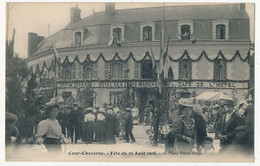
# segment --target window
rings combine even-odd
[[[179,63],[179,79],[191,79],[192,74],[191,71],[191,61],[187,59],[182,59]]]
[[[181,39],[184,40],[189,40],[190,38],[190,25],[182,25],[181,28]]]
[[[62,79],[62,66],[58,64],[57,63],[58,69],[57,73],[58,79]]]
[[[73,63],[72,68],[72,79],[76,79],[77,69],[76,71],[77,63]]]
[[[76,32],[75,35],[75,46],[80,46],[81,44],[81,39],[82,35],[81,37],[81,32]]]
[[[110,104],[119,104],[121,96],[122,96],[122,92],[110,92]]]
[[[114,28],[113,31],[113,37],[114,43],[121,42],[122,41],[122,37],[121,32],[122,34],[121,29],[122,28]]]
[[[78,79],[82,79],[83,77],[83,65],[79,64],[77,65],[78,75]]]
[[[226,79],[227,75],[226,70],[226,63],[225,61],[221,59],[218,59],[214,61],[214,79],[219,80],[221,80]]]
[[[112,61],[114,62],[106,63],[105,64],[105,78],[108,79],[117,79],[128,78],[128,64],[126,61],[125,63],[121,61]]]
[[[124,74],[124,72],[123,63],[119,61],[115,61],[111,63],[111,78],[115,79],[122,78],[123,78]]]
[[[178,38],[181,40],[189,40],[191,35],[193,35],[194,31],[193,30],[193,21],[187,20],[183,20],[185,21],[179,21],[178,24]]]
[[[110,66],[110,63],[106,62],[105,63],[105,77],[106,79],[110,79],[111,78],[110,75],[110,68],[109,70]]]
[[[212,28],[213,39],[228,40],[229,38],[229,20],[214,20],[213,22],[212,20],[212,24],[213,30]]]
[[[151,22],[149,23],[141,23],[140,26],[140,41],[154,41],[155,33],[155,23]]]
[[[174,77],[172,68],[170,67],[168,70],[168,80],[174,80]]]
[[[48,78],[47,71],[45,69],[42,74],[42,78],[44,78],[44,79]]]
[[[128,63],[126,61],[124,64],[124,78],[128,78],[129,69],[128,68]]]
[[[110,30],[110,37],[108,45],[112,45],[113,43],[120,44],[121,44],[122,41],[124,41],[124,24],[114,24],[116,25],[111,25]]]
[[[48,70],[48,78],[51,79],[54,77],[54,73],[51,69],[49,72]],[[58,77],[58,79],[59,79],[59,78]]]
[[[65,64],[63,64],[62,73],[62,79],[71,79],[71,65],[67,63]]]
[[[225,39],[226,27],[224,24],[220,24],[216,25],[216,39]]]
[[[86,79],[96,79],[97,77],[98,68],[97,63],[88,62],[84,64],[83,67],[83,78]]]
[[[148,79],[156,79],[156,73],[154,69],[153,68],[152,61],[150,60],[143,60],[141,63],[141,78]]]
[[[72,79],[82,79],[82,67],[83,69],[82,65],[76,62],[75,61],[72,65]]]
[[[134,62],[134,78],[139,79],[140,77],[140,64],[138,62]]]
[[[143,27],[143,41],[152,41],[152,27],[150,26],[145,26],[147,27]]]

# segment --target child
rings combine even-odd
[[[213,139],[210,137],[204,137],[203,140],[204,140],[203,143],[203,147],[200,147],[200,152],[203,154],[215,154],[217,153],[214,148],[213,145]]]

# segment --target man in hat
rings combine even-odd
[[[19,133],[19,131],[15,124],[16,124],[17,120],[18,122],[18,117],[16,115],[9,112],[7,112],[5,116],[6,120],[6,124],[5,137],[6,145],[12,144],[13,143],[17,140]]]
[[[203,114],[202,108],[195,100],[194,102],[193,110],[192,112],[192,116],[195,121],[196,130],[197,134],[197,148],[198,148],[203,145],[203,138],[207,136],[206,127],[206,123],[205,119],[204,119],[202,114]]]
[[[174,135],[175,140],[174,145],[173,152],[177,153],[181,152],[185,152],[190,153],[193,151],[196,151],[197,145],[197,136],[195,120],[191,117],[192,111],[194,105],[194,101],[192,99],[188,99],[182,98],[178,101],[179,105],[179,111],[182,112],[182,116],[181,116],[173,121],[173,125],[171,131],[168,133],[172,132]]]
[[[126,114],[125,129],[125,134],[126,142],[129,142],[129,135],[132,141],[132,143],[136,142],[136,141],[132,132],[133,126],[133,119],[132,115],[131,110],[130,108],[126,108],[127,114]]]
[[[232,138],[230,137],[229,136],[235,128],[239,126],[240,125],[242,121],[240,117],[233,111],[234,107],[234,104],[232,100],[222,100],[221,103],[223,105],[225,114],[222,115],[218,122],[218,124],[216,134],[217,136],[220,140],[220,144],[221,148],[220,153],[224,153],[232,142]]]
[[[73,137],[75,131],[75,143],[77,143],[77,141],[81,138],[82,134],[83,122],[83,115],[80,109],[79,108],[77,103],[75,103],[74,102],[73,107],[68,117],[69,121],[69,128],[71,141],[73,144]]]
[[[221,112],[220,114],[221,109],[220,105],[216,104],[212,107],[213,125],[214,123],[213,127],[215,134],[215,138],[217,138],[216,132],[218,128],[218,124],[219,126],[218,122],[221,117]]]

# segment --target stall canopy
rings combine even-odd
[[[196,97],[194,97],[198,100],[202,100],[213,101],[217,101],[222,99],[227,100],[232,100],[233,102],[233,99],[221,92],[205,92],[201,94]]]

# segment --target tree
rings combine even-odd
[[[126,108],[132,108],[134,106],[134,102],[132,94],[131,94],[129,89],[127,89],[123,91],[120,97],[119,103],[118,103],[121,110],[126,110]]]
[[[21,88],[21,84],[25,79],[27,76],[29,72],[29,70],[24,60],[18,57],[18,55],[14,56],[14,47],[15,29],[13,32],[13,36],[11,41],[6,41],[6,111],[12,112],[18,116],[18,118],[23,116],[25,111],[24,106],[24,95]]]
[[[89,85],[85,88],[81,90],[82,89],[78,89],[77,96],[77,100],[82,107],[85,108],[89,107],[93,107],[94,95],[94,91],[91,85],[92,84],[87,84]]]

